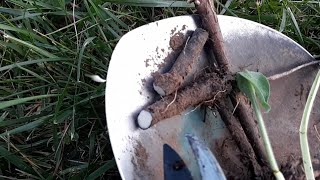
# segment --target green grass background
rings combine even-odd
[[[195,9],[184,1],[144,0],[6,0],[0,1],[0,179],[12,179],[16,178],[27,179],[112,179],[119,178],[109,141],[104,111],[104,98],[105,84],[95,83],[85,75],[89,74],[96,74],[105,78],[107,73],[109,61],[114,47],[121,36],[133,29],[147,23],[170,17],[195,13]],[[217,10],[220,14],[240,17],[256,21],[276,29],[290,37],[307,49],[311,54],[318,58],[320,54],[320,1],[282,1],[268,0],[258,1],[232,0],[220,1],[216,0]]]

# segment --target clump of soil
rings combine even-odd
[[[172,49],[175,50],[179,49],[180,47],[184,45],[184,34],[180,32],[176,33],[170,38],[170,40],[169,44]]]
[[[150,65],[150,63],[151,59],[146,59],[145,62],[145,67],[149,67]]]
[[[137,143],[135,147],[134,148],[134,155],[131,160],[132,164],[133,164],[135,169],[136,169],[137,175],[140,176],[136,178],[140,179],[147,179],[153,177],[151,169],[150,171],[148,165],[146,164],[149,157],[149,156],[146,150],[142,145],[140,141],[135,142]]]
[[[287,162],[281,169],[282,172],[285,177],[285,179],[290,180],[305,180],[305,171],[304,173],[302,158],[299,158],[297,159],[291,156],[292,157],[289,157]],[[314,170],[315,179],[318,180],[320,179],[320,170],[316,170],[316,169],[320,169],[320,160],[317,158],[312,159]]]
[[[134,150],[134,153],[137,160],[137,164],[138,166],[143,168],[144,169],[148,168],[146,167],[148,166],[144,163],[147,162],[143,160],[148,159],[148,155],[145,148],[142,146],[140,142],[137,142],[137,145]]]

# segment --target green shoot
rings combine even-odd
[[[308,142],[307,132],[308,128],[308,125],[313,104],[320,85],[320,71],[318,71],[318,72],[315,79],[313,83],[309,94],[307,100],[304,110],[302,118],[299,133],[300,131],[300,143],[304,168],[307,180],[311,180],[315,179],[312,164]]]
[[[239,88],[242,92],[246,94],[252,103],[254,111],[257,117],[258,126],[262,137],[267,155],[268,161],[273,173],[277,180],[284,180],[284,176],[280,171],[276,161],[270,141],[268,135],[260,109],[258,103],[258,99],[261,106],[268,111],[270,110],[268,103],[269,96],[270,92],[270,86],[268,81],[264,75],[260,73],[256,72],[244,71],[246,72],[239,72],[236,77],[236,80]]]

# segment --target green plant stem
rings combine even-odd
[[[320,82],[320,70],[319,70],[313,83],[309,94],[307,100],[304,110],[302,118],[299,132],[300,134],[300,143],[304,168],[307,180],[311,180],[315,179],[310,154],[307,135],[308,125],[312,108],[313,106],[316,95],[319,88]]]
[[[262,137],[265,148],[267,155],[268,160],[273,173],[277,180],[283,180],[285,179],[283,175],[280,171],[277,164],[272,148],[268,135],[264,122],[261,112],[255,97],[255,93],[254,89],[252,85],[250,85],[250,88],[252,93],[250,93],[250,97],[253,107],[254,110],[257,117],[258,126]]]

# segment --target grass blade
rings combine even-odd
[[[43,38],[35,34],[34,33],[24,29],[10,26],[2,24],[0,24],[0,29],[5,30],[17,32],[21,33],[35,39],[40,41],[44,43],[48,42]]]
[[[61,113],[55,113],[57,114],[55,118],[54,116],[54,120],[53,123],[56,124],[62,123],[62,122],[72,115],[73,111],[71,110],[67,110]]]
[[[106,172],[110,169],[114,167],[115,167],[116,163],[115,165],[115,160],[113,159],[111,160],[110,160],[107,162],[102,166],[96,170],[87,177],[87,180],[93,180],[98,178],[99,177],[100,177]]]
[[[2,46],[8,49],[12,49],[18,53],[23,56],[24,55],[26,54],[24,50],[22,50],[22,48],[17,45],[17,44],[5,42],[4,41],[0,41],[0,46]]]
[[[291,18],[291,20],[294,26],[294,30],[295,30],[297,34],[299,39],[299,43],[303,45],[304,45],[303,37],[302,36],[299,26],[293,13],[290,8],[291,7],[287,7],[287,10]]]
[[[9,162],[13,164],[20,169],[27,172],[31,174],[34,174],[34,170],[30,167],[23,161],[22,162],[21,158],[15,155],[11,152],[10,152],[6,149],[1,146],[0,147],[0,156],[1,156],[7,160]]]
[[[39,64],[49,62],[54,62],[65,61],[63,62],[74,60],[70,58],[45,58],[47,59],[43,59],[31,60],[22,62],[14,63],[11,64],[6,66],[0,67],[0,72],[3,71],[7,70],[20,66],[20,67],[28,65],[37,64]]]
[[[81,64],[82,60],[84,51],[87,45],[92,42],[95,38],[96,37],[90,37],[86,39],[80,51],[78,62],[77,67],[77,82],[81,81],[80,80],[80,78]]]
[[[48,95],[41,95],[29,97],[18,99],[16,99],[8,101],[1,102],[0,106],[0,110],[8,107],[24,103],[29,101],[45,98],[54,97],[58,96],[55,94],[52,94]]]
[[[7,127],[7,128],[11,126],[18,126],[18,124],[24,123],[30,121],[41,118],[44,117],[42,118],[49,117],[47,118],[52,117],[53,117],[53,115],[49,115],[49,113],[48,112],[44,112],[36,115],[33,115],[28,117],[24,117],[20,118],[7,120],[0,122],[0,127]]]
[[[23,11],[18,9],[14,9],[8,8],[0,7],[0,13],[3,13],[4,15],[4,13],[13,15],[18,16],[23,14]]]
[[[1,134],[0,135],[1,136],[5,136],[7,134],[13,135],[19,133],[32,130],[33,129],[43,124],[44,122],[47,118],[45,117],[27,124],[24,125],[8,131]]]
[[[23,16],[18,16],[14,18],[8,20],[12,22],[15,21],[23,20],[25,21],[30,18],[31,19],[37,20],[35,19],[40,17],[39,16],[46,14],[49,14],[47,13],[28,13],[28,12],[22,15]]]
[[[8,99],[12,97],[16,97],[15,96],[19,97],[19,95],[35,91],[36,90],[42,89],[50,86],[54,84],[46,84],[48,85],[41,86],[37,86],[37,87],[22,91],[15,92],[11,92],[9,95],[2,97],[0,97],[0,101],[2,101],[6,99]]]
[[[34,76],[39,79],[48,83],[49,83],[51,82],[47,80],[36,73],[26,68],[22,67],[18,65],[17,66],[18,68]]]
[[[282,11],[282,18],[279,30],[279,32],[283,32],[285,28],[286,24],[287,13],[285,8],[283,8]]]
[[[192,2],[191,4],[186,2],[187,1],[168,1],[150,0],[106,0],[106,2],[116,3],[120,4],[124,4],[132,6],[152,7],[194,7]]]
[[[116,16],[112,13],[110,12],[108,8],[103,8],[102,6],[98,6],[103,10],[104,10],[105,13],[109,16],[116,22],[125,29],[128,30],[129,28],[129,26],[122,21]]]
[[[97,20],[94,16],[95,15],[91,12],[90,7],[87,1],[88,0],[84,0],[84,3],[89,15],[90,16],[92,20],[94,20],[95,23],[99,25],[97,25],[99,31],[101,34],[105,43],[106,43],[110,42],[108,40],[105,34]],[[112,49],[110,45],[108,44],[107,43],[106,49],[107,52],[111,54],[112,53]]]
[[[120,38],[120,36],[116,31],[120,32],[120,28],[115,24],[113,24],[115,23],[111,21],[107,21],[105,20],[110,18],[104,15],[106,14],[103,14],[103,10],[96,5],[92,0],[88,0],[91,5],[101,20],[100,21],[103,26],[106,27],[107,30],[116,38]],[[111,25],[112,27],[108,26]]]
[[[6,111],[5,112],[4,111],[0,117],[0,125],[2,123],[9,113]]]
[[[7,34],[5,34],[4,37],[10,40],[12,40],[20,44],[30,48],[39,53],[40,54],[41,54],[49,58],[56,58],[58,57],[50,53],[49,52],[35,46],[22,40],[16,38]]]
[[[226,13],[225,12],[229,9],[229,7],[233,1],[234,0],[227,0],[227,1],[224,6],[220,13],[218,14],[222,15]]]
[[[222,9],[229,13],[233,16],[238,17],[238,15],[234,13],[231,9],[228,8],[230,7],[227,7],[220,2],[219,0],[215,0],[216,3],[222,7],[224,8]],[[223,14],[221,12],[223,11],[221,11],[220,14]]]

